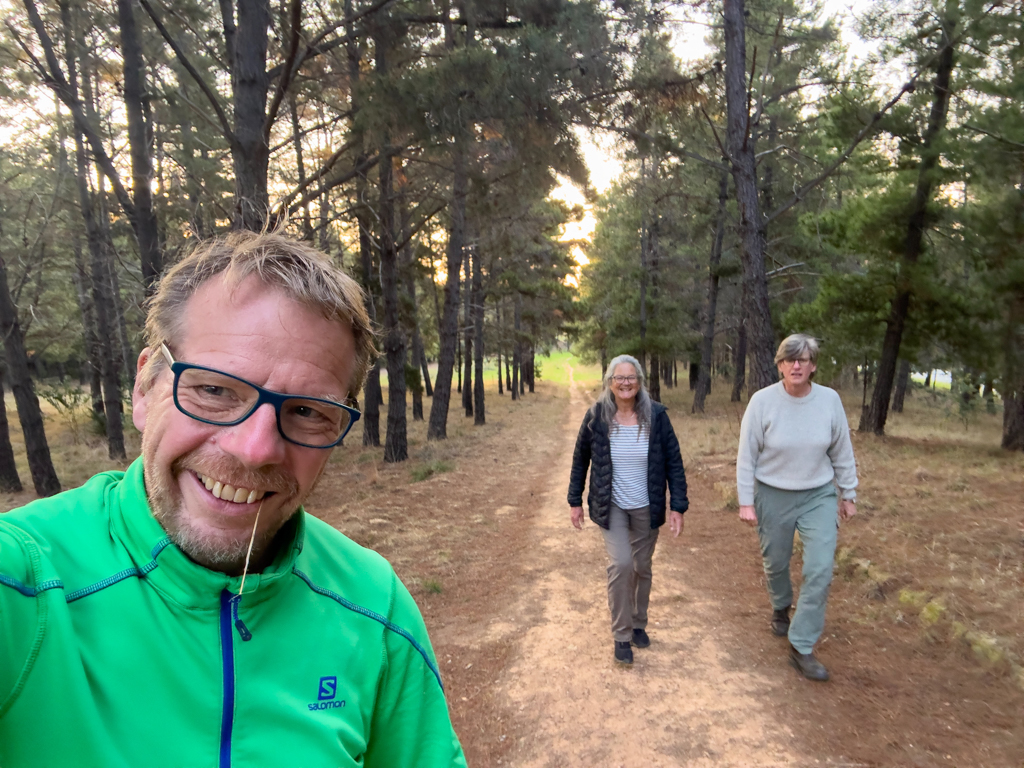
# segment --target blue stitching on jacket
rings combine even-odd
[[[316,586],[307,575],[293,567],[292,572],[302,579],[312,591],[318,594],[329,597],[344,607],[380,623],[387,629],[392,631],[408,640],[423,658],[428,667],[435,676],[443,693],[444,687],[438,669],[431,661],[426,651],[418,641],[406,630],[390,621],[384,616],[352,602],[333,591],[325,588]]]
[[[63,588],[62,580],[54,579],[41,582],[35,587],[30,587],[15,579],[0,574],[0,584],[13,588],[21,594],[28,597],[36,597],[41,593],[48,590],[58,588]]]
[[[102,590],[125,579],[133,577],[143,578],[159,566],[155,559],[171,542],[170,537],[164,537],[155,545],[151,551],[152,560],[140,568],[134,567],[120,571],[93,584],[79,589],[67,594],[65,599],[68,604],[84,597]]]

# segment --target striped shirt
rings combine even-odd
[[[649,428],[645,428],[641,431],[640,425],[626,426],[612,425],[610,429],[610,447],[612,462],[612,502],[622,509],[635,509],[649,506],[647,479],[648,471]]]

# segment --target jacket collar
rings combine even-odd
[[[225,590],[237,595],[241,585],[241,578],[208,569],[192,561],[174,544],[152,513],[146,493],[141,456],[129,466],[121,481],[112,487],[108,498],[112,535],[122,543],[142,577],[171,599],[189,609],[220,610],[220,594]],[[284,577],[289,574],[302,547],[306,527],[304,510],[300,509],[278,534],[283,539],[275,559],[262,573],[249,573],[245,579],[246,602],[259,602],[270,597],[281,585]]]

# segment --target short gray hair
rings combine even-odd
[[[776,364],[796,359],[806,352],[812,364],[816,364],[819,351],[818,341],[812,336],[801,333],[796,333],[785,338],[780,345],[774,359]]]

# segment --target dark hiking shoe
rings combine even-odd
[[[791,606],[782,609],[774,610],[770,625],[773,633],[777,636],[782,637],[787,637],[790,625],[790,618],[789,614]]]
[[[637,648],[645,648],[649,647],[651,642],[649,637],[644,629],[634,628],[632,631],[632,645]]]
[[[616,661],[625,664],[633,664],[633,652],[629,641],[619,642],[621,641],[615,641],[615,647],[614,656]]]
[[[807,654],[802,654],[790,645],[790,663],[795,668],[806,678],[811,680],[823,682],[829,680],[829,673],[823,664],[817,660],[813,653]]]

